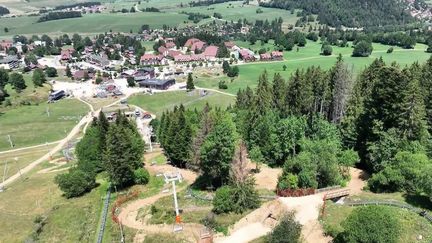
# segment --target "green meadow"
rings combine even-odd
[[[324,69],[328,69],[332,67],[336,61],[338,55],[341,54],[346,62],[355,74],[357,74],[376,59],[382,57],[385,62],[389,64],[396,62],[403,66],[411,64],[417,61],[423,64],[431,55],[425,52],[426,46],[422,44],[417,44],[415,49],[402,49],[394,46],[394,52],[390,54],[386,53],[389,46],[378,44],[374,44],[374,50],[371,56],[366,58],[356,57],[351,57],[352,51],[352,47],[348,47],[342,48],[333,46],[333,56],[323,56],[319,54],[321,46],[319,42],[311,42],[309,41],[305,47],[288,52],[284,52],[284,61],[268,62],[257,62],[238,65],[241,74],[235,79],[231,79],[222,75],[218,76],[202,76],[197,79],[196,83],[199,87],[212,88],[218,88],[218,82],[224,80],[228,85],[226,92],[235,94],[239,88],[252,87],[256,87],[258,78],[261,73],[266,69],[270,78],[276,73],[281,73],[285,79],[289,79],[291,74],[297,69],[305,69],[311,66],[319,66]],[[261,48],[260,44],[251,45],[240,41],[239,44],[257,51]],[[269,50],[273,50],[274,47],[268,46]],[[286,65],[286,71],[282,70],[284,65]]]
[[[196,90],[191,92],[181,91],[165,92],[157,93],[153,95],[136,95],[129,98],[128,103],[139,106],[143,109],[159,116],[160,116],[163,111],[173,109],[177,105],[183,104],[186,108],[191,109],[195,109],[200,110],[208,103],[213,106],[223,107],[224,108],[234,103],[235,97],[210,91],[207,95],[201,97],[201,91]]]
[[[42,103],[38,105],[22,106],[9,110],[0,113],[0,151],[11,150],[7,135],[10,135],[15,146],[14,148],[18,148],[46,143],[56,141],[64,138],[83,116],[87,113],[88,107],[83,103],[74,99],[65,99],[52,104]],[[46,113],[48,108],[50,116]]]

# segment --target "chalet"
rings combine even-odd
[[[72,48],[67,49],[61,50],[60,59],[62,61],[63,61],[67,62],[72,60],[72,54],[73,54],[75,50]]]
[[[174,56],[174,59],[175,63],[186,63],[191,61],[191,57],[190,55],[186,55],[180,54],[182,55],[178,55]]]
[[[168,49],[166,47],[162,46],[161,45],[158,49],[158,53],[164,56],[167,56],[168,52]]]
[[[194,43],[199,42],[200,42],[200,40],[196,38],[191,38],[187,40],[184,46],[184,47],[189,48],[191,48]]]
[[[169,50],[167,56],[173,59],[174,59],[175,56],[182,55],[182,52],[181,51],[173,50]]]
[[[190,49],[191,49],[192,52],[198,51],[202,51],[206,45],[206,43],[202,41],[198,41],[198,42],[193,43]]]
[[[81,81],[85,81],[89,79],[93,79],[95,76],[96,75],[92,72],[87,71],[89,70],[77,70],[77,71],[73,73],[73,76],[74,80]]]
[[[97,65],[101,67],[105,67],[109,66],[110,62],[106,54],[92,54],[87,57],[87,61],[88,61],[93,64]]]
[[[138,83],[140,87],[148,88],[161,90],[165,90],[175,84],[175,79],[168,79],[164,80],[158,79],[148,79],[146,80],[145,80],[137,82]]]
[[[0,57],[0,68],[10,69],[14,69],[19,67],[20,63],[20,61],[17,56],[13,55],[11,55],[4,57]]]
[[[218,51],[218,47],[216,46],[209,46],[207,47],[206,47],[204,52],[203,53],[204,56],[206,60],[214,60],[216,58]]]
[[[148,79],[151,79],[155,77],[155,69],[152,67],[145,67],[140,69],[139,69],[131,76],[133,76],[135,81],[138,82]]]
[[[260,54],[260,60],[263,61],[268,61],[272,60],[272,56],[268,53],[262,53],[264,54]]]
[[[140,64],[143,65],[162,65],[163,63],[163,55],[145,54],[140,58]]]
[[[283,60],[283,52],[277,51],[273,51],[272,53],[271,51],[271,56],[273,60]]]
[[[165,47],[168,49],[171,49],[176,47],[176,44],[173,42],[167,42],[169,43],[165,43]]]
[[[231,49],[235,46],[235,43],[232,41],[226,41],[228,42],[224,42],[225,47],[230,50]]]
[[[1,49],[6,50],[7,50],[13,46],[13,42],[8,40],[2,40],[0,43],[0,45]]]
[[[239,56],[243,61],[248,62],[255,61],[254,53],[250,50],[246,49],[241,49],[239,52]]]

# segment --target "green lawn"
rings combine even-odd
[[[51,142],[59,140],[65,137],[87,111],[89,107],[76,99],[65,99],[58,102],[50,104],[44,103],[37,105],[16,107],[17,108],[0,112],[0,151],[8,150],[11,149],[6,135],[10,135],[15,146],[17,148],[34,145],[42,144],[47,142]],[[50,116],[47,115],[47,109],[49,110]]]
[[[298,53],[295,48],[292,52],[284,52],[284,61],[280,62],[268,62],[264,63],[258,62],[250,63],[243,65],[239,65],[240,75],[231,82],[231,79],[223,76],[217,77],[200,77],[197,86],[209,88],[218,88],[218,82],[223,79],[228,83],[228,88],[227,92],[235,94],[239,88],[244,88],[248,86],[255,88],[257,84],[258,76],[266,69],[271,79],[275,72],[280,72],[287,81],[293,72],[299,68],[306,68],[313,65],[328,69],[332,67],[336,61],[337,55],[342,54],[348,65],[352,68],[354,73],[357,74],[368,65],[376,58],[383,57],[384,61],[389,64],[396,62],[403,66],[410,64],[416,61],[422,63],[430,58],[430,54],[425,52],[426,46],[421,44],[417,44],[415,49],[410,49],[406,50],[394,46],[394,52],[390,54],[385,53],[390,46],[378,44],[374,44],[374,50],[371,56],[366,58],[361,58],[351,57],[352,51],[352,47],[341,48],[339,47],[333,47],[333,56],[323,56],[319,55],[321,46],[318,42],[308,42],[305,48],[299,48]],[[285,64],[287,67],[286,71],[282,71]],[[240,42],[239,45],[248,45],[245,43]]]
[[[196,90],[191,92],[182,91],[178,91],[157,93],[153,95],[136,95],[129,98],[128,102],[131,104],[136,105],[140,107],[145,110],[155,114],[158,116],[164,111],[173,109],[175,105],[183,104],[187,108],[192,109],[196,109],[200,110],[208,103],[213,106],[226,107],[234,103],[234,97],[210,91],[206,96],[201,97],[200,91]]]

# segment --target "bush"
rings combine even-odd
[[[322,48],[321,49],[321,54],[325,56],[327,56],[332,55],[332,51],[333,51],[331,46],[328,44],[323,44]]]
[[[56,77],[57,75],[57,71],[56,69],[52,67],[48,67],[45,71],[47,77]]]
[[[71,169],[68,173],[55,176],[55,181],[63,192],[66,198],[77,197],[82,195],[86,192],[89,191],[96,186],[95,177],[93,174],[89,174],[82,171],[78,169]]]
[[[366,57],[370,56],[373,50],[372,43],[370,42],[364,41],[360,41],[354,48],[352,56],[355,57]]]
[[[228,89],[228,87],[226,83],[224,82],[226,81],[220,81],[218,84],[219,89]]]
[[[213,200],[213,211],[218,214],[223,213],[227,213],[233,211],[233,205],[231,200],[232,188],[228,186],[223,186],[216,190],[215,196]]]
[[[398,242],[400,233],[400,226],[397,218],[393,213],[390,208],[382,206],[368,206],[354,209],[354,210],[342,224],[344,231],[336,237],[335,242],[351,242],[374,243],[393,243]]]
[[[387,51],[388,54],[392,53],[394,50],[393,46],[392,48],[391,46]]]
[[[266,242],[273,243],[283,243],[287,242],[292,243],[297,243],[301,242],[300,240],[301,232],[301,228],[302,228],[301,224],[295,221],[294,213],[289,213],[282,218],[280,222],[267,237]]]
[[[148,171],[144,168],[140,168],[134,171],[134,180],[136,184],[140,184],[144,185],[148,183],[150,178],[150,175]]]
[[[254,182],[252,178],[243,182],[236,182],[232,185],[220,187],[216,192],[215,198],[213,200],[213,211],[218,214],[223,213],[235,212],[236,213],[242,213],[249,209],[253,209],[259,207],[259,199],[258,194],[254,187]]]

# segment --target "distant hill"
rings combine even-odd
[[[260,4],[261,6],[266,7],[280,8],[289,10],[296,9],[302,9],[308,14],[314,14],[318,15],[318,19],[321,23],[336,27],[340,26],[351,27],[367,27],[376,26],[397,25],[401,25],[409,23],[415,20],[408,11],[408,2],[400,0],[271,0],[264,2],[263,0]],[[425,3],[423,0],[409,0],[413,2]]]
[[[10,12],[7,8],[0,6],[0,16],[5,15],[10,13]]]

